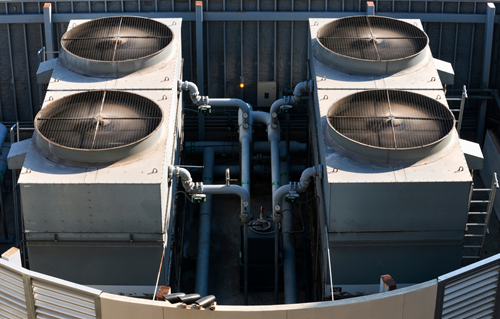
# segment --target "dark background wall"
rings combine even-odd
[[[257,81],[277,81],[277,92],[291,88],[298,82],[308,78],[308,21],[211,21],[204,23],[204,41],[205,63],[204,73],[205,93],[215,97],[241,97],[252,104],[256,104]],[[29,123],[40,108],[40,89],[36,81],[36,70],[38,66],[37,52],[45,44],[43,25],[38,23],[3,23],[2,15],[42,14],[44,1],[0,2],[0,121],[7,124],[19,121]],[[455,69],[455,85],[448,89],[461,89],[464,84],[469,88],[480,88],[484,42],[485,23],[449,23],[446,14],[486,14],[486,1],[437,1],[375,1],[376,12],[415,13],[444,13],[442,22],[426,22],[424,27],[430,39],[430,44],[434,57],[450,62]],[[366,10],[366,0],[354,0],[204,0],[203,5],[205,11],[275,11],[304,11],[359,12],[363,15]],[[195,11],[195,0],[168,0],[148,1],[143,0],[121,1],[91,1],[55,1],[52,6],[54,13],[145,12]],[[184,61],[184,79],[197,81],[196,64],[195,22],[184,21],[182,28],[183,37],[182,46]],[[499,26],[495,25],[493,52],[491,66],[490,89],[500,86],[498,63],[499,55],[498,44]],[[463,128],[474,132],[477,121],[477,106],[480,100],[470,100],[467,104]],[[55,46],[59,49],[59,40],[66,30],[68,23],[54,23]],[[490,105],[489,116],[494,119],[496,115],[496,107]],[[245,80],[245,87],[242,94],[239,84],[241,74]],[[489,126],[495,126],[498,121],[488,121]]]

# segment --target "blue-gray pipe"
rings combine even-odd
[[[293,231],[293,218],[292,205],[285,201],[282,204],[282,208],[281,212],[282,216],[281,226],[282,224],[283,248],[283,265],[284,287],[284,298],[285,304],[297,303],[297,286],[296,273],[295,250],[295,245],[293,235],[291,232]],[[282,161],[280,164],[281,185],[288,185],[290,182],[290,170],[288,161]]]
[[[209,263],[210,255],[211,222],[212,200],[212,194],[207,194],[205,203],[201,204],[200,208],[199,223],[199,230],[198,251],[196,271],[196,277],[195,292],[202,296],[206,296],[208,288]],[[204,185],[211,185],[213,180],[214,156],[214,151],[211,147],[207,147],[204,149],[203,160],[203,166],[204,166],[202,178]]]

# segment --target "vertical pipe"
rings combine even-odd
[[[11,73],[11,81],[13,92],[13,99],[15,111],[16,122],[20,121],[19,120],[17,102],[14,73],[13,69],[14,61],[13,63],[12,45],[10,31],[10,24],[7,24],[7,31],[8,39],[9,53],[10,59],[11,65],[10,63]]]
[[[487,5],[485,28],[483,58],[482,72],[481,87],[483,90],[489,88],[489,81],[491,64],[491,60],[493,44],[493,40],[495,13],[495,5],[490,2]],[[483,100],[480,106],[478,120],[477,136],[478,144],[482,146],[484,139],[484,135],[485,123],[487,107],[487,100]]]
[[[293,218],[292,205],[284,200],[282,203],[282,226],[283,248],[283,265],[284,287],[284,292],[285,304],[297,303],[297,286],[296,275],[295,252],[295,241],[292,233],[293,229]],[[281,185],[285,185],[290,182],[289,163],[288,161],[282,161],[280,164]]]
[[[294,23],[295,22],[291,21],[291,39],[290,58],[290,88],[293,89],[293,68],[294,66],[293,61],[294,57],[293,53],[294,47],[293,43],[294,39],[293,34],[294,36]]]
[[[204,69],[203,36],[203,1],[196,1],[196,43],[197,71],[197,83],[200,95],[204,95]],[[199,113],[198,118],[198,140],[203,141],[204,139],[204,115]]]
[[[244,305],[248,305],[248,223],[245,223],[243,229],[243,233],[244,241],[243,245],[244,255]]]
[[[43,8],[44,14],[44,26],[45,34],[46,46],[46,51],[53,52],[54,52],[53,39],[52,11],[51,4],[52,3],[45,3]],[[47,56],[47,60],[53,59],[55,57],[53,53],[48,53]],[[90,9],[90,2],[89,4],[89,11]]]
[[[203,296],[207,296],[209,268],[210,252],[211,223],[212,199],[212,194],[207,194],[205,203],[201,204],[199,218],[199,231],[198,250],[196,272],[196,277],[195,292]],[[212,184],[214,163],[214,150],[210,147],[205,147],[203,154],[203,184],[208,185]]]
[[[278,304],[278,299],[279,271],[279,234],[280,226],[279,228],[280,223],[275,222],[275,250],[274,254],[275,260],[275,271],[274,294],[275,304]]]

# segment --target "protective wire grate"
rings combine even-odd
[[[115,62],[136,59],[148,56],[157,52],[164,48],[172,41],[173,33],[166,25],[150,19],[135,17],[110,17],[90,21],[77,26],[65,34],[61,39],[61,43],[65,50],[77,56],[91,60]]]
[[[154,102],[144,97],[131,93],[115,91],[89,91],[68,96],[54,102],[42,109],[35,119],[35,127],[40,134],[52,143],[71,148],[91,150],[105,149],[124,146],[140,140],[148,136],[160,125],[162,118],[162,111]]]
[[[387,61],[400,59],[412,56],[420,52],[427,46],[428,38],[426,34],[417,27],[408,23],[394,19],[370,16],[355,16],[336,20],[324,26],[318,33],[318,41],[326,48],[338,54],[358,59],[376,61]]]
[[[433,99],[416,93],[393,90],[372,90],[353,94],[335,103],[329,111],[328,118],[331,125],[337,132],[352,140],[368,145],[382,148],[397,149],[413,148],[428,145],[438,141],[447,135],[452,129],[455,123],[455,118],[447,107]]]

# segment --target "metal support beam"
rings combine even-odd
[[[45,34],[46,46],[46,51],[50,52],[54,52],[53,39],[52,11],[51,4],[51,3],[45,3],[43,8],[44,26]],[[47,60],[53,59],[55,54],[51,53],[47,53]]]
[[[359,15],[359,12],[339,12],[297,11],[283,11],[279,12],[269,11],[221,11],[219,12],[205,12],[202,18],[206,21],[308,21],[309,18],[340,18],[355,15]],[[397,19],[419,19],[423,22],[470,23],[485,23],[487,15],[481,14],[432,13],[402,13],[380,12],[376,15],[385,16]],[[57,23],[63,23],[68,22],[73,19],[94,19],[112,16],[122,16],[123,12],[105,12],[101,13],[53,13],[52,22]],[[150,18],[181,18],[185,21],[196,21],[196,14],[192,12],[127,12],[131,15]],[[0,16],[0,23],[44,23],[44,16],[41,14],[5,14]],[[498,19],[497,23],[500,23],[500,15]]]
[[[487,4],[485,28],[484,43],[483,58],[482,71],[481,88],[486,90],[489,86],[489,81],[491,64],[491,60],[493,44],[494,21],[495,17],[495,5],[491,2]],[[479,145],[483,146],[484,137],[485,123],[487,107],[487,100],[482,101],[480,106],[478,118],[477,139]]]
[[[196,48],[197,70],[197,84],[200,95],[204,95],[204,65],[203,34],[203,1],[196,1],[195,6],[196,4]],[[199,113],[198,118],[198,141],[204,141],[204,115]]]
[[[375,15],[375,6],[373,1],[368,1],[367,4],[367,10],[366,14],[369,15]]]

